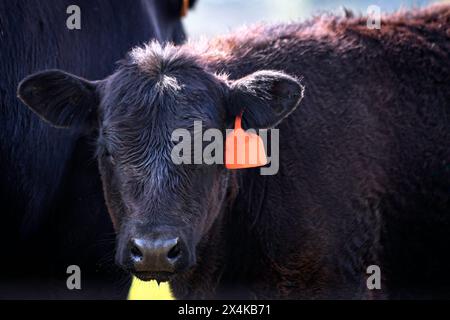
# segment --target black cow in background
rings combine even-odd
[[[126,298],[130,278],[113,266],[114,244],[114,234],[104,203],[97,166],[92,157],[90,138],[75,130],[62,132],[39,120],[37,116],[22,106],[16,96],[17,83],[27,74],[47,68],[62,68],[89,78],[101,78],[112,72],[115,62],[125,55],[128,49],[152,38],[164,41],[182,42],[185,38],[180,16],[183,0],[136,0],[127,2],[119,0],[48,0],[44,1],[18,0],[0,0],[0,132],[0,213],[2,224],[0,235],[0,298]],[[79,265],[82,273],[82,290],[69,291],[66,286],[68,265]],[[81,30],[69,30],[65,24],[69,15],[66,11],[71,4],[81,8]]]

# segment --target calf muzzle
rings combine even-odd
[[[186,268],[189,263],[189,254],[188,249],[184,241],[180,237],[164,236],[149,236],[141,238],[131,238],[129,245],[129,260],[131,263],[132,272],[139,278],[146,281],[150,280],[169,281],[170,277],[179,271]]]

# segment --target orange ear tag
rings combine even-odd
[[[235,124],[235,129],[226,137],[225,158],[225,165],[227,169],[241,169],[259,167],[266,165],[268,162],[262,138],[255,133],[247,132],[242,129],[242,115],[236,117]]]
[[[181,17],[186,17],[188,13],[190,4],[190,0],[183,0],[181,9],[180,14]]]

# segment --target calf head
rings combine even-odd
[[[153,44],[133,50],[112,76],[100,81],[91,81],[57,70],[50,70],[35,74],[23,80],[18,89],[18,96],[40,117],[54,126],[64,128],[73,127],[95,135],[98,160],[107,206],[117,233],[116,262],[143,280],[154,279],[164,281],[194,265],[196,260],[196,246],[207,233],[226,205],[226,195],[231,173],[222,165],[175,165],[170,157],[174,143],[171,138],[173,130],[183,128],[192,132],[194,121],[201,121],[204,129],[213,128],[224,130],[231,126],[236,116],[245,109],[243,120],[247,128],[268,128],[276,125],[296,108],[302,96],[303,88],[296,79],[281,72],[262,70],[233,81],[209,72],[202,66],[201,57],[197,57],[180,48]]]

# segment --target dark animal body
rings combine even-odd
[[[205,54],[209,69],[229,74],[233,80],[262,68],[281,70],[304,78],[305,96],[298,109],[280,124],[280,172],[272,177],[260,177],[257,169],[239,173],[238,194],[229,213],[225,215],[199,253],[202,263],[194,272],[172,284],[176,294],[182,296],[208,296],[218,283],[221,289],[233,288],[238,284],[248,289],[248,297],[279,298],[450,298],[450,280],[445,276],[450,264],[450,199],[450,6],[443,5],[414,12],[402,12],[383,18],[381,30],[368,30],[365,18],[348,19],[321,17],[303,24],[255,28],[217,40]],[[382,272],[382,290],[368,291],[366,267],[379,264]],[[224,57],[214,56],[217,49]]]
[[[94,128],[98,132],[97,151],[108,207],[118,233],[117,262],[143,279],[169,280],[176,298],[292,298],[299,299],[332,298],[434,298],[450,296],[450,280],[445,275],[449,268],[450,230],[450,104],[450,5],[441,5],[409,12],[401,12],[383,17],[381,30],[368,30],[365,19],[325,16],[300,24],[250,27],[202,45],[195,43],[179,47],[160,47],[154,44],[133,51],[113,75],[99,82],[90,82],[59,71],[46,71],[27,78],[19,87],[19,95],[32,109],[48,121],[60,127]],[[243,108],[246,128],[278,127],[280,131],[280,167],[277,175],[263,177],[258,169],[230,171],[219,165],[173,166],[168,155],[172,146],[167,137],[174,128],[189,128],[192,121],[201,120],[208,126],[227,129]],[[379,265],[382,273],[382,290],[368,290],[366,269],[371,265]],[[70,99],[83,99],[84,112],[67,103]]]
[[[102,78],[112,71],[115,63],[132,47],[152,39],[180,43],[185,37],[180,19],[181,1],[164,1],[142,0],[127,2],[116,0],[97,1],[81,0],[72,1],[60,0],[34,1],[26,0],[2,1],[0,5],[0,72],[2,76],[0,83],[0,198],[1,206],[0,213],[3,229],[0,235],[2,257],[0,269],[0,298],[126,298],[130,277],[114,266],[113,260],[114,236],[104,203],[97,166],[93,160],[90,138],[76,130],[62,132],[40,121],[38,117],[24,107],[16,96],[17,83],[27,74],[45,68],[63,68],[87,77]],[[69,291],[66,286],[66,268],[71,265],[78,265],[82,272],[82,290]],[[81,30],[70,30],[66,27],[67,9],[71,5],[78,5],[81,10]]]

